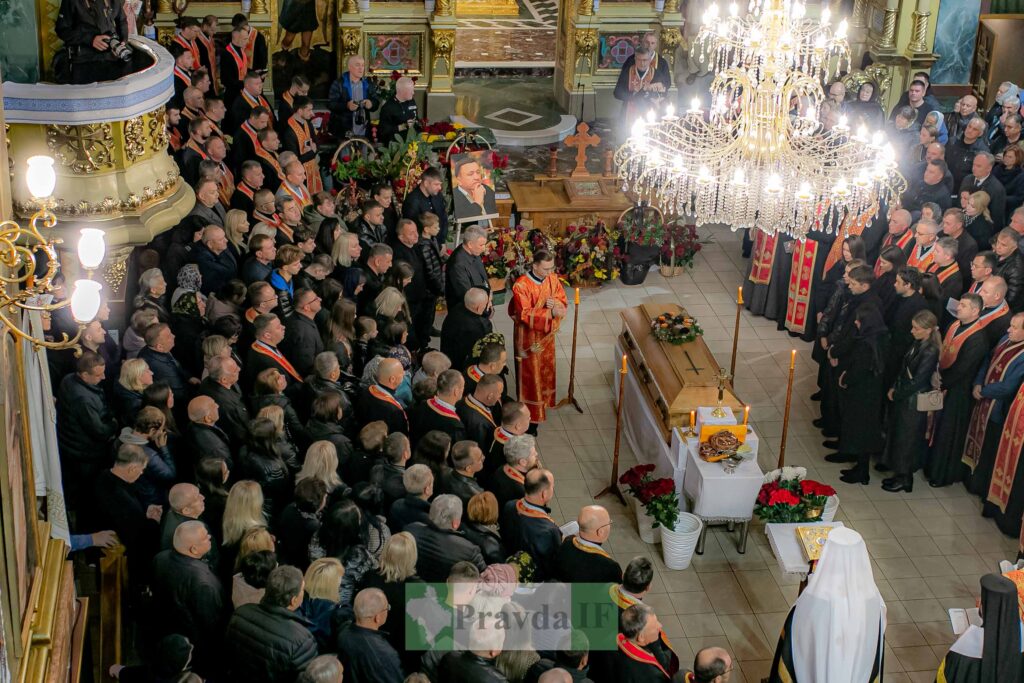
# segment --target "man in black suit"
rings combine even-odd
[[[480,448],[474,441],[464,440],[455,443],[451,449],[451,459],[453,467],[443,473],[439,492],[455,495],[467,506],[470,499],[484,490],[476,479],[476,474],[482,470],[483,464],[483,454]]]
[[[957,261],[962,279],[963,292],[971,285],[971,264],[974,258],[978,254],[979,246],[972,236],[965,229],[963,210],[956,208],[950,208],[944,212],[941,223],[942,232],[957,241]]]
[[[954,238],[944,236],[937,241],[933,253],[933,261],[927,271],[936,275],[940,291],[940,301],[945,307],[950,299],[958,299],[963,292],[963,279],[957,263],[957,256],[958,244]],[[953,318],[947,311],[942,318],[946,321],[942,326],[944,330],[952,322]]]
[[[466,437],[476,442],[484,452],[489,452],[493,443],[494,435],[497,426],[494,416],[494,410],[500,403],[504,386],[504,382],[499,375],[489,374],[483,376],[477,384],[473,393],[464,395],[463,399],[456,407],[464,428]]]
[[[554,578],[565,583],[611,583],[618,584],[622,579],[622,568],[603,548],[611,533],[612,524],[607,510],[598,504],[582,507],[578,517],[579,532],[563,540],[554,560]]]
[[[240,170],[241,180],[237,185],[230,199],[230,208],[244,211],[250,224],[253,224],[253,212],[255,208],[254,198],[256,192],[263,188],[264,180],[264,172],[259,162],[254,159],[249,159],[241,163]]]
[[[494,473],[506,464],[505,447],[513,437],[525,434],[530,425],[530,414],[527,406],[520,402],[510,402],[503,405],[501,412],[501,423],[495,431],[491,449],[485,455],[484,471],[481,478],[486,483]]]
[[[432,213],[438,217],[440,230],[437,237],[438,243],[443,245],[446,240],[448,225],[448,216],[442,192],[442,175],[436,168],[428,168],[422,174],[417,188],[410,191],[403,202],[402,209],[402,216],[415,221],[418,227],[422,228],[421,216],[425,213]]]
[[[410,433],[413,442],[417,442],[428,432],[436,430],[450,435],[452,443],[465,439],[465,429],[456,409],[457,404],[461,401],[465,383],[461,373],[456,370],[449,369],[441,373],[437,379],[437,390],[435,396],[413,406],[409,411]]]
[[[286,336],[286,329],[277,314],[269,313],[257,316],[253,322],[253,332],[255,340],[248,351],[244,368],[243,388],[247,391],[251,390],[259,373],[269,368],[277,369],[286,378],[286,392],[292,391],[293,387],[301,385],[304,379],[290,362],[278,348]]]
[[[413,523],[407,529],[416,540],[417,554],[416,573],[426,582],[439,582],[447,580],[453,566],[460,561],[468,561],[481,571],[486,568],[480,548],[463,535],[459,530],[462,521],[463,507],[459,499],[451,495],[441,494],[431,503],[429,524]]]
[[[219,407],[213,398],[207,395],[201,395],[189,401],[187,414],[189,419],[186,437],[188,446],[187,450],[194,461],[198,461],[200,456],[220,459],[225,461],[229,469],[233,469],[233,462],[231,441],[226,432],[217,425],[220,418]]]
[[[559,527],[550,516],[550,508],[547,504],[553,499],[555,482],[554,475],[548,470],[537,468],[527,472],[524,481],[524,496],[507,502],[503,505],[501,521],[502,536],[510,552],[525,551],[534,559],[537,568],[533,579],[539,582],[553,577],[555,556],[562,542],[562,535]]]
[[[927,308],[927,302],[921,293],[922,274],[916,268],[905,266],[898,270],[895,280],[894,287],[896,298],[886,315],[886,322],[891,334],[888,347],[884,379],[884,386],[891,387],[904,357],[914,340],[911,334],[911,322],[917,313]]]
[[[404,371],[400,362],[392,358],[384,358],[379,363],[375,377],[376,383],[362,389],[356,401],[356,411],[360,425],[379,420],[387,424],[389,433],[399,432],[407,435],[409,431],[409,422],[404,408],[393,395],[404,378]]]
[[[371,468],[370,481],[382,490],[382,509],[389,510],[394,502],[404,497],[407,493],[404,482],[404,476],[406,472],[406,464],[411,456],[411,450],[408,438],[403,433],[392,433],[385,439],[383,449],[383,457]]]
[[[375,244],[368,250],[365,263],[360,266],[366,275],[366,282],[357,299],[357,307],[359,315],[372,315],[374,301],[384,287],[383,277],[391,267],[393,260],[393,251],[391,247],[385,244]]]
[[[539,460],[536,448],[536,441],[533,436],[522,434],[509,439],[504,448],[506,464],[492,476],[487,488],[497,497],[499,508],[503,508],[507,503],[522,497],[525,493],[525,478],[528,473],[539,467]]]
[[[490,296],[489,280],[481,256],[486,248],[487,240],[486,230],[478,226],[471,226],[462,233],[462,244],[454,250],[447,264],[446,271],[445,298],[448,306],[449,314],[462,307],[466,293],[473,288],[483,289]]]
[[[416,464],[406,468],[402,478],[405,493],[403,497],[397,499],[391,504],[387,517],[389,528],[399,531],[416,522],[429,523],[430,499],[434,494],[434,478],[429,466],[422,464]]]
[[[990,199],[989,208],[994,231],[997,232],[1006,225],[1006,191],[1003,185],[992,173],[996,158],[989,151],[981,151],[974,156],[971,168],[973,172],[966,176],[960,186],[959,191],[972,193],[982,191],[987,193]]]
[[[470,221],[476,219],[495,218],[498,214],[495,199],[494,189],[483,182],[483,167],[476,157],[467,155],[455,162],[453,194],[455,216],[457,221]]]
[[[493,325],[488,313],[490,302],[489,295],[485,290],[474,287],[466,292],[459,307],[455,308],[449,307],[449,311],[442,325],[440,349],[450,360],[454,369],[463,370],[468,366],[473,347],[476,342],[493,331]]]
[[[282,343],[283,349],[301,376],[306,377],[313,372],[316,356],[324,350],[323,341],[314,319],[321,309],[321,299],[312,289],[303,288],[297,290],[294,295],[295,314],[287,321],[285,339]]]
[[[158,548],[161,508],[157,505],[146,506],[135,483],[143,473],[148,463],[148,457],[141,447],[133,444],[121,444],[117,451],[113,466],[99,473],[92,485],[95,520],[98,529],[113,530],[120,542],[126,547],[131,579],[143,586],[148,575],[148,562]]]
[[[208,375],[199,385],[198,394],[213,399],[219,411],[219,418],[214,422],[230,437],[232,448],[237,450],[247,441],[250,417],[240,390],[237,385],[240,375],[240,367],[233,358],[214,357],[207,364]]]

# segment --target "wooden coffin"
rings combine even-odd
[[[662,429],[662,436],[669,442],[672,427],[686,427],[689,423],[689,414],[700,406],[717,406],[720,367],[702,338],[682,345],[673,345],[659,341],[652,334],[651,321],[663,313],[685,313],[684,309],[674,304],[647,304],[625,309],[621,314],[623,321],[620,342],[627,355],[630,368],[642,388],[650,409]],[[742,414],[743,404],[733,391],[731,382],[726,382],[722,403],[738,414]]]

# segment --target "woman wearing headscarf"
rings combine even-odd
[[[177,276],[177,287],[173,293],[171,299],[171,306],[173,307],[180,297],[187,292],[199,292],[202,284],[202,277],[197,264],[189,263],[182,267]]]
[[[934,126],[937,132],[936,141],[943,145],[947,144],[949,137],[948,127],[945,122],[943,114],[939,111],[930,111],[925,119],[924,126]]]
[[[878,90],[874,82],[866,81],[859,87],[856,99],[846,103],[846,110],[849,116],[849,124],[854,131],[861,124],[865,125],[869,130],[877,130],[882,128],[885,119],[883,110],[878,101]]]
[[[879,307],[874,302],[861,305],[855,312],[852,331],[853,343],[845,347],[847,352],[839,359],[838,376],[840,415],[839,453],[857,458],[855,467],[842,471],[841,480],[847,483],[869,483],[870,457],[881,453],[884,447],[882,419],[883,374],[885,365],[888,330]]]
[[[178,360],[190,377],[201,377],[203,369],[203,358],[201,343],[206,328],[205,309],[205,297],[197,291],[187,291],[179,288],[180,295],[173,302],[170,325],[175,338],[175,343],[172,353]]]
[[[784,624],[769,677],[769,683],[873,683],[882,679],[886,607],[874,581],[867,548],[861,535],[851,529],[840,527],[832,530],[829,534],[816,569],[809,577],[807,587],[797,600]]]
[[[935,678],[936,683],[975,683],[1004,682],[1013,683],[1019,681],[1022,673],[1021,632],[1018,591],[1012,580],[998,574],[988,574],[981,577],[981,600],[979,611],[983,621],[983,627],[970,625],[952,646],[940,665]]]

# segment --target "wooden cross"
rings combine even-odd
[[[577,148],[576,159],[576,166],[569,177],[587,177],[591,175],[586,168],[586,151],[588,147],[595,146],[602,141],[600,137],[589,133],[589,125],[584,122],[579,122],[576,128],[577,133],[564,139],[566,146]]]

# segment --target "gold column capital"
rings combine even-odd
[[[579,0],[577,11],[579,16],[592,16],[594,13],[594,0]]]
[[[883,32],[877,43],[877,47],[881,50],[892,51],[896,46],[896,28],[898,16],[898,7],[891,7],[887,6],[884,12],[883,27]]]
[[[340,7],[341,14],[358,14],[358,5],[356,0],[342,0]]]
[[[266,0],[252,0],[251,9],[251,14],[269,14],[269,8]]]
[[[679,0],[665,0],[665,2],[663,10],[663,14],[675,14],[680,12]]]
[[[931,52],[927,43],[929,28],[929,18],[931,15],[931,11],[915,11],[912,16],[913,18],[911,40],[907,47],[909,51],[916,54],[923,54]]]
[[[662,28],[659,40],[660,50],[661,56],[667,60],[670,66],[674,66],[674,61],[677,50],[683,43],[683,38],[682,33],[679,27],[668,26]]]
[[[452,0],[436,0],[434,15],[440,17],[447,17],[453,15],[453,5]]]

